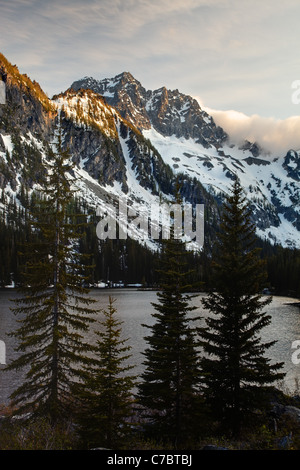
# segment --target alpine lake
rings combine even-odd
[[[134,367],[129,373],[138,376],[143,372],[144,351],[147,345],[145,338],[149,333],[149,329],[142,324],[153,325],[154,319],[151,314],[155,312],[152,302],[157,302],[157,291],[132,288],[102,288],[90,290],[89,296],[97,301],[92,306],[97,311],[94,315],[96,320],[91,326],[88,332],[83,334],[83,341],[93,345],[96,340],[95,331],[101,328],[100,324],[103,318],[102,311],[108,307],[109,296],[115,299],[114,306],[117,310],[116,317],[121,321],[122,337],[127,340],[127,345],[131,347],[131,355],[130,362]],[[300,385],[298,381],[300,377],[300,313],[299,300],[288,297],[273,296],[271,303],[263,309],[271,316],[271,323],[261,331],[261,342],[277,341],[274,345],[265,352],[271,363],[284,362],[283,371],[286,375],[284,381],[275,385],[287,393],[294,395],[300,394]],[[0,405],[8,405],[10,394],[24,381],[24,371],[6,371],[5,367],[20,354],[16,351],[17,339],[8,335],[20,326],[18,322],[19,318],[11,310],[16,306],[14,301],[19,295],[15,289],[1,289],[0,294],[0,338],[5,354],[0,365]],[[203,308],[201,300],[206,294],[200,293],[195,295],[191,301],[197,308],[189,314],[200,318],[197,322],[197,326],[204,326],[206,317],[211,314]]]

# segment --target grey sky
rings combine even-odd
[[[35,79],[50,96],[68,88],[73,81],[87,75],[99,79],[113,76],[124,71],[130,71],[148,90],[165,86],[199,98],[201,104],[213,110],[235,110],[250,116],[256,114],[277,122],[300,114],[300,105],[292,102],[292,83],[300,77],[300,30],[299,26],[300,10],[300,0],[192,0],[0,0],[0,28],[1,34],[0,51],[24,73]]]

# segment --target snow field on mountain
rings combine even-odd
[[[299,184],[292,182],[283,166],[283,158],[254,158],[249,151],[228,145],[224,145],[218,151],[214,146],[207,149],[192,139],[178,138],[174,136],[164,136],[152,128],[143,131],[143,135],[152,142],[161,155],[165,163],[169,164],[175,173],[182,173],[197,178],[206,189],[214,194],[227,193],[232,184],[234,175],[238,176],[249,200],[259,209],[268,206],[272,208],[275,197],[282,207],[288,207],[293,206],[291,198],[299,201],[300,191]],[[300,240],[299,233],[290,221],[286,220],[283,214],[279,214],[279,227],[272,225],[264,230],[257,228],[257,235],[272,242],[281,243],[285,246],[300,246]],[[294,209],[299,213],[299,206],[295,205]]]

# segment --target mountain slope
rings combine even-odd
[[[142,206],[147,212],[151,205],[158,205],[164,201],[172,201],[176,184],[176,177],[169,165],[165,163],[158,152],[139,130],[126,120],[98,94],[89,90],[75,92],[71,89],[49,100],[46,95],[42,95],[39,87],[27,77],[20,74],[17,68],[10,65],[6,60],[2,60],[0,71],[6,85],[6,103],[0,106],[0,152],[1,208],[6,219],[8,215],[8,208],[13,201],[22,209],[24,201],[41,182],[45,176],[45,168],[43,164],[53,140],[54,130],[60,121],[64,137],[64,146],[68,148],[75,164],[76,185],[81,196],[99,216],[109,208],[108,204],[117,204],[119,198],[131,205],[132,210],[139,210]],[[209,201],[214,205],[213,199],[197,181],[184,181],[182,187],[188,201],[196,195],[198,203]],[[137,239],[141,236],[141,232],[132,223],[128,234]],[[149,245],[153,247],[152,241],[145,237]]]
[[[257,234],[263,239],[286,246],[299,247],[300,216],[300,190],[299,186],[300,172],[300,152],[290,150],[286,155],[279,158],[270,156],[255,143],[246,142],[240,147],[230,144],[229,137],[220,127],[216,126],[212,117],[202,110],[196,100],[175,90],[171,91],[163,87],[156,91],[147,90],[130,74],[126,72],[111,79],[97,80],[87,77],[72,83],[71,88],[75,90],[90,89],[100,94],[140,131],[150,141],[160,154],[164,162],[172,168],[173,172],[198,181],[217,199],[222,198],[222,194],[227,192],[234,178],[238,175],[246,192],[253,215],[253,220],[257,227]]]
[[[60,120],[64,136],[64,146],[68,147],[76,166],[76,183],[82,198],[100,215],[117,203],[119,196],[128,201],[133,209],[146,208],[165,201],[173,202],[178,181],[181,187],[181,193],[186,202],[205,205],[205,243],[211,248],[216,232],[222,199],[236,174],[240,178],[253,212],[253,221],[261,238],[287,246],[300,247],[299,236],[299,175],[300,153],[292,150],[282,157],[277,159],[267,155],[254,143],[245,142],[242,148],[230,145],[228,136],[200,106],[196,100],[175,90],[171,91],[163,87],[156,91],[146,90],[130,73],[123,73],[113,78],[99,81],[87,77],[74,83],[67,91],[50,99],[45,95],[38,84],[19,72],[17,68],[9,63],[4,56],[0,55],[0,76],[6,83],[6,104],[0,104],[0,209],[5,216],[10,202],[14,201],[21,209],[24,200],[46,175],[43,163],[53,139],[53,133]],[[130,235],[138,239],[142,233],[132,224]],[[145,240],[152,246],[151,240]]]
[[[111,79],[96,81],[95,79],[86,77],[73,83],[70,87],[77,91],[81,89],[90,89],[104,96],[107,102],[118,110],[123,117],[141,131],[148,130],[152,128],[164,136],[169,136],[173,135],[187,139],[192,138],[207,148],[213,145],[220,145],[227,137],[226,133],[221,128],[216,126],[211,116],[201,109],[197,101],[191,97],[183,94],[176,90],[172,91],[168,90],[164,87],[154,91],[146,90],[129,72],[125,72]]]

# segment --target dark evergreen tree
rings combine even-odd
[[[101,447],[122,449],[131,433],[131,422],[133,414],[133,389],[136,378],[128,373],[133,367],[128,361],[131,356],[129,352],[131,348],[126,344],[127,340],[122,339],[121,321],[115,318],[117,310],[114,306],[115,300],[109,297],[108,309],[103,311],[104,317],[100,330],[96,332],[98,338],[94,354],[94,366],[86,370],[83,374],[85,378],[84,385],[81,389],[81,402],[78,420],[82,442],[86,448]]]
[[[72,386],[78,380],[80,367],[87,361],[89,346],[83,341],[83,332],[87,330],[93,320],[91,314],[93,310],[90,306],[92,300],[87,296],[88,292],[82,287],[84,280],[82,273],[82,260],[77,248],[80,229],[67,209],[74,196],[71,186],[71,174],[72,166],[68,152],[62,148],[62,133],[60,125],[56,131],[54,149],[49,151],[49,177],[40,202],[35,204],[35,212],[32,216],[33,233],[38,234],[36,243],[27,242],[22,295],[16,302],[15,313],[20,315],[21,326],[12,334],[19,342],[17,350],[21,355],[7,367],[11,369],[24,369],[26,373],[24,383],[12,393],[12,402],[18,413],[49,417],[53,424],[65,416],[66,411],[72,401]]]
[[[214,290],[203,301],[203,305],[214,315],[207,319],[207,328],[203,329],[202,334],[204,353],[202,364],[204,374],[205,394],[215,416],[237,435],[240,431],[242,422],[263,403],[264,393],[268,386],[284,376],[280,372],[281,364],[271,364],[269,359],[265,357],[265,351],[272,346],[275,342],[262,343],[260,336],[261,330],[269,324],[271,319],[262,309],[271,302],[271,297],[263,298],[260,293],[265,281],[265,270],[263,261],[258,256],[258,249],[254,248],[255,240],[255,227],[251,224],[250,217],[240,183],[236,180],[224,206],[220,233],[214,256],[214,273],[213,280]]]
[[[161,291],[157,294],[158,302],[153,304],[156,312],[152,315],[155,321],[152,326],[144,325],[151,330],[151,335],[145,338],[149,345],[144,354],[146,358],[145,365],[145,370],[141,377],[142,381],[138,388],[138,396],[139,402],[142,407],[145,424],[148,435],[155,439],[170,442],[176,447],[189,443],[192,438],[196,436],[199,423],[199,404],[200,376],[196,334],[195,330],[190,324],[197,318],[190,313],[194,310],[189,293],[189,272],[185,263],[186,248],[183,241],[172,238],[163,242],[164,246],[161,261],[160,273],[161,277]]]

